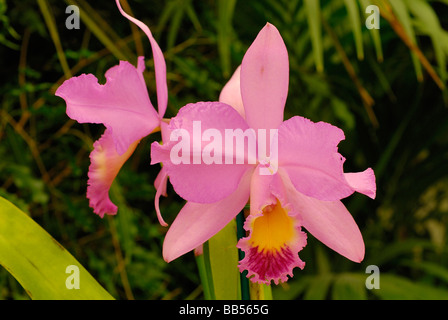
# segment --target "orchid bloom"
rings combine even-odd
[[[298,115],[283,122],[283,113],[288,91],[289,77],[289,65],[287,49],[277,29],[268,23],[260,32],[246,53],[241,64],[221,93],[219,102],[201,102],[184,106],[169,124],[170,140],[165,140],[163,146],[156,142],[152,143],[151,164],[162,162],[164,170],[176,192],[187,201],[172,224],[165,237],[163,248],[164,259],[169,262],[197,247],[212,237],[228,223],[250,202],[250,213],[244,224],[248,236],[239,240],[238,245],[246,254],[239,264],[240,271],[247,270],[249,278],[254,282],[266,283],[284,281],[293,274],[294,267],[303,268],[305,264],[297,254],[306,244],[306,234],[300,229],[303,227],[326,245],[352,261],[359,262],[363,260],[365,248],[361,233],[353,218],[340,200],[357,191],[374,199],[376,191],[375,177],[372,168],[358,173],[343,173],[344,158],[338,153],[337,144],[344,139],[344,132],[335,126],[322,122],[315,123]],[[258,149],[255,155],[246,149],[236,157],[233,153],[235,148],[217,140],[219,136],[224,137],[228,131],[246,133],[245,140],[257,139]],[[271,139],[270,156],[260,151],[267,138],[252,137],[250,132],[262,132],[271,131]],[[197,156],[206,153],[213,157],[214,161],[203,161]],[[181,161],[173,161],[173,156],[182,153]],[[198,124],[202,132],[202,141],[197,135]],[[271,174],[266,174],[266,169],[270,170]],[[180,143],[186,148],[179,148]]]
[[[99,140],[94,143],[94,148],[90,155],[91,164],[89,168],[88,179],[87,197],[95,213],[102,217],[106,214],[113,215],[117,213],[117,206],[109,199],[109,190],[120,169],[134,151],[141,140],[160,127],[163,132],[166,123],[162,121],[167,105],[166,64],[161,50],[147,26],[124,12],[118,0],[115,1],[122,15],[140,27],[147,36],[151,45],[155,68],[158,113],[154,108],[150,100],[143,76],[143,72],[145,68],[144,57],[138,57],[137,68],[125,61],[120,61],[119,65],[110,68],[105,74],[106,84],[99,84],[97,78],[91,74],[84,74],[66,80],[57,90],[55,94],[65,100],[67,107],[67,115],[80,123],[100,123],[105,125],[106,130]],[[159,214],[159,222],[164,223]]]

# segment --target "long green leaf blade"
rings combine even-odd
[[[359,60],[364,60],[364,53],[362,37],[361,21],[360,18],[359,9],[356,0],[344,0],[346,8],[347,8],[348,14],[351,24],[356,46],[357,56]]]
[[[441,26],[438,18],[431,5],[424,1],[420,0],[416,0],[408,1],[405,2],[409,9],[418,20],[421,26],[431,38],[433,46],[436,59],[439,66],[440,76],[444,82],[447,78],[446,67],[446,57],[443,48],[442,41],[440,41],[441,35],[444,31]]]
[[[237,228],[236,221],[232,220],[228,225],[208,241],[208,251],[212,273],[215,296],[216,300],[237,300],[241,299],[240,278],[240,273],[238,269],[238,250],[236,246],[237,244]]]
[[[86,270],[74,257],[32,219],[10,202],[0,196],[0,264],[16,278],[32,299],[47,300],[109,300],[113,298]],[[67,285],[67,279],[76,274],[69,266],[75,266],[79,272],[79,289]]]
[[[383,62],[384,58],[383,53],[381,41],[380,30],[374,28],[374,29],[369,30],[369,34],[371,35],[375,49],[378,63],[379,62]],[[370,5],[372,4],[370,0],[361,0],[361,8],[365,9],[366,8]]]
[[[229,77],[231,70],[231,53],[232,21],[236,0],[219,0],[218,3],[219,12],[218,13],[218,24],[217,28],[218,36],[218,48],[220,56],[222,70],[225,78]]]
[[[43,16],[48,28],[50,35],[55,46],[58,58],[65,76],[67,79],[71,77],[71,73],[61,42],[58,32],[54,16],[50,8],[49,3],[45,0],[38,0],[37,2],[39,6]]]
[[[318,72],[322,72],[324,68],[323,49],[321,27],[321,19],[320,0],[305,0],[304,3],[307,11],[307,15],[313,51],[316,68]]]
[[[410,281],[410,280],[403,277],[391,274],[382,274],[380,280],[380,289],[371,291],[372,293],[385,300],[448,300],[448,291],[444,289],[431,286],[423,283]]]
[[[389,2],[393,9],[398,19],[401,23],[408,36],[411,40],[414,45],[418,44],[416,38],[412,25],[410,16],[407,8],[403,0],[396,0]],[[417,56],[413,51],[411,54],[418,81],[423,81],[423,76],[422,67],[419,60]]]

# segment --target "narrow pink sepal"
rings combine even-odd
[[[167,107],[168,93],[166,77],[166,63],[164,58],[163,53],[160,48],[153,36],[150,30],[144,23],[133,17],[127,14],[122,8],[119,0],[116,0],[117,7],[122,15],[129,20],[135,24],[145,33],[149,40],[151,45],[153,55],[156,81],[157,92],[158,108],[158,112],[161,119],[164,115]]]
[[[117,153],[112,136],[111,131],[107,129],[100,139],[94,143],[94,150],[91,152],[90,157],[91,163],[89,168],[88,177],[87,197],[90,205],[94,210],[95,213],[102,217],[106,214],[113,215],[117,213],[117,206],[113,204],[109,197],[109,190],[120,169],[134,151],[139,142],[140,141],[135,141],[124,154],[120,155]]]
[[[243,59],[241,69],[241,93],[244,106],[246,119],[251,128],[275,129],[283,122],[283,114],[288,92],[289,78],[289,63],[287,50],[282,38],[276,27],[268,22],[265,27],[261,30],[252,44],[247,51]]]
[[[123,16],[127,19],[135,24],[145,33],[149,40],[151,44],[152,52],[154,60],[154,66],[156,75],[157,97],[157,106],[159,113],[161,119],[165,113],[168,101],[168,89],[166,81],[166,66],[165,59],[162,51],[157,43],[148,27],[142,22],[126,13],[121,6],[120,0],[116,0],[117,5],[118,9]]]
[[[162,195],[167,196],[167,186],[168,176],[165,169],[163,167],[157,176],[154,184],[156,189],[155,202],[155,208],[156,212],[159,222],[162,226],[168,226],[168,225],[164,220],[161,213],[159,204],[160,202],[160,196]]]

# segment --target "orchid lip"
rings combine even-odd
[[[249,236],[240,240],[237,246],[245,252],[245,258],[240,261],[239,269],[242,271],[247,270],[249,279],[254,282],[259,282],[269,284],[272,280],[277,284],[281,281],[283,282],[287,280],[287,276],[292,276],[292,272],[295,267],[303,268],[305,263],[299,259],[297,254],[306,244],[306,234],[300,231],[300,223],[296,216],[290,216],[287,209],[283,207],[278,200],[275,204],[271,204],[264,206],[260,213],[254,215],[250,215],[246,221],[245,228],[250,232]]]

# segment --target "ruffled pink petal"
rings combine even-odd
[[[109,131],[114,142],[115,148],[120,155],[125,153],[134,142],[150,134],[159,124],[159,117],[150,102],[142,74],[144,67],[144,58],[139,57],[137,68],[122,60],[119,65],[111,68],[104,74],[107,80],[104,85],[99,84],[97,78],[91,74],[84,74],[67,80],[56,90],[56,95],[64,99],[67,105],[67,115],[80,123],[103,123]]]
[[[336,127],[324,122],[315,123],[302,117],[297,116],[285,121],[279,128],[278,135],[278,148],[279,166],[286,170],[293,184],[298,191],[308,196],[327,201],[339,200],[348,196],[354,192],[354,190],[347,181],[344,175],[343,168],[343,164],[345,160],[338,152],[337,144],[344,139],[344,134],[342,130]]]
[[[116,151],[111,131],[107,129],[99,140],[94,143],[94,149],[90,155],[91,164],[90,165],[88,175],[89,179],[88,180],[87,197],[90,205],[94,210],[95,213],[102,217],[106,214],[113,215],[117,213],[117,206],[110,201],[109,194],[109,190],[114,180],[122,166],[124,164],[134,151],[139,142],[139,140],[132,143],[127,151],[120,156]]]
[[[151,164],[162,162],[167,171],[172,185],[177,194],[189,201],[197,203],[212,203],[225,198],[235,191],[244,172],[256,163],[250,164],[247,158],[247,151],[242,153],[242,157],[237,159],[238,152],[230,151],[228,140],[226,143],[226,130],[232,131],[239,128],[243,132],[249,128],[244,119],[231,107],[225,104],[217,102],[201,102],[194,104],[190,104],[180,109],[177,116],[171,119],[169,127],[171,131],[170,141],[164,141],[163,146],[156,142],[151,145]],[[208,141],[205,137],[206,133],[214,133]],[[213,155],[213,160],[208,156]],[[242,164],[237,163],[240,159]]]
[[[288,93],[289,75],[289,63],[287,50],[282,38],[275,26],[271,24],[267,23],[265,27],[261,30],[255,40],[247,51],[243,59],[241,69],[241,91],[247,123],[254,129],[275,129],[282,123],[284,108]]]
[[[289,178],[287,173],[279,168],[279,173],[282,182],[272,186],[276,190],[284,190],[276,192],[287,193],[288,201],[291,205],[292,209],[299,217],[304,228],[320,241],[343,256],[355,262],[360,262],[364,259],[365,249],[364,242],[360,231],[352,216],[340,201],[321,201],[304,195],[297,191]]]
[[[200,204],[191,202],[187,202],[176,218],[165,236],[163,247],[163,256],[166,261],[169,262],[190,251],[196,248],[212,237],[232,220],[245,206],[249,198],[250,179],[254,169],[249,169],[244,174],[237,188],[232,194],[220,201],[210,204]]]
[[[164,57],[162,52],[160,48],[154,38],[149,28],[143,23],[137,19],[127,14],[122,8],[119,0],[116,0],[117,7],[122,15],[126,18],[131,21],[139,27],[147,36],[150,42],[152,50],[154,62],[157,92],[158,108],[158,112],[161,119],[165,113],[167,107],[168,95],[166,76],[166,65]]]
[[[231,106],[238,111],[239,114],[245,119],[245,112],[242,99],[240,85],[240,77],[241,65],[235,71],[231,78],[223,88],[221,92],[219,97],[219,101],[227,104]]]

